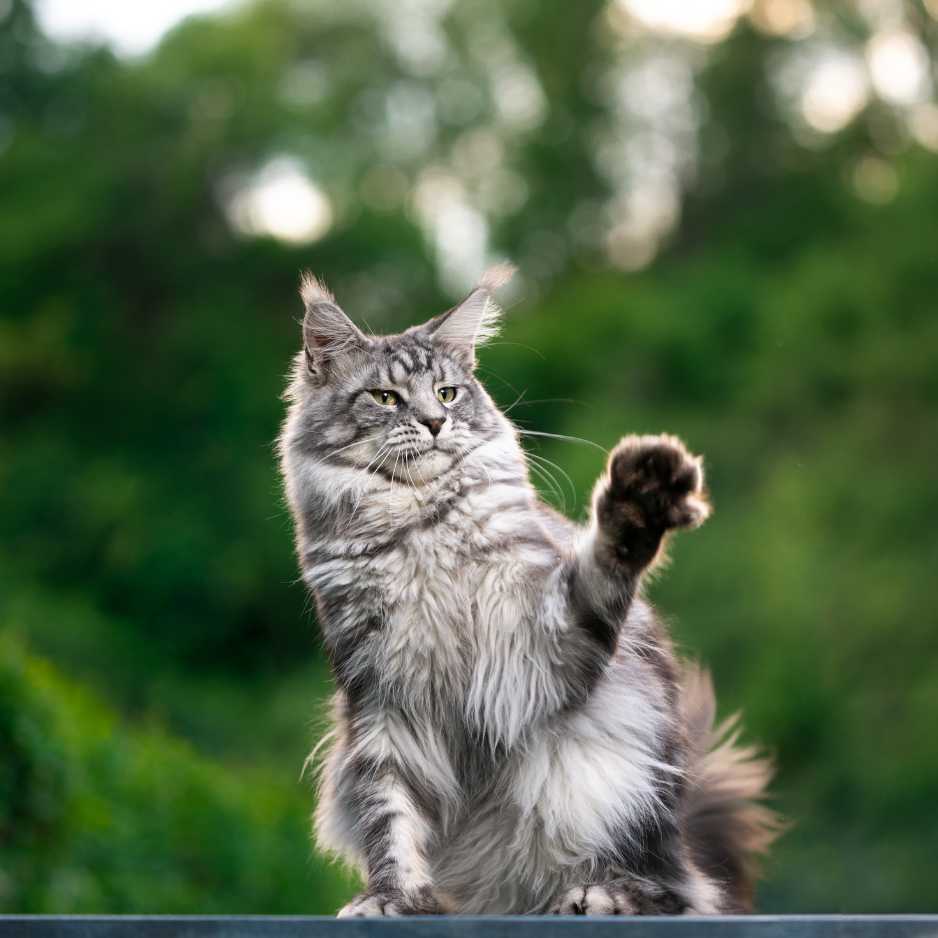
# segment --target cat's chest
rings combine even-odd
[[[451,594],[454,600],[465,592],[466,584],[477,576],[479,567],[485,565],[485,555],[473,553],[469,548],[471,533],[464,524],[438,523],[402,533],[393,551],[389,552],[385,561],[373,571],[385,608],[392,609],[398,607],[412,608],[428,601],[438,601]]]
[[[438,537],[402,538],[396,547],[368,570],[366,576],[371,586],[370,593],[380,608],[381,629],[372,635],[370,656],[376,679],[392,698],[400,701],[412,696],[418,700],[437,699],[460,692],[472,655],[470,648],[474,615],[471,584],[474,578],[474,566],[454,540]]]
[[[365,644],[359,651],[380,684],[384,684],[396,699],[412,694],[421,698],[459,695],[471,685],[480,662],[490,661],[500,643],[511,643],[526,615],[533,567],[553,564],[555,552],[531,508],[531,500],[526,489],[496,485],[434,505],[432,511],[420,512],[419,507],[383,502],[379,507],[365,504],[357,534],[343,543],[340,557],[326,549],[306,580],[327,600],[323,605],[337,614],[326,628],[340,640],[349,623],[354,633],[365,623]]]
[[[401,542],[379,574],[376,584],[386,616],[387,640],[392,649],[410,649],[418,658],[433,655],[436,659],[456,656],[454,645],[469,640],[473,631],[476,606],[472,600],[484,580],[489,564],[487,555],[471,550],[471,532],[466,525],[450,521],[438,523],[427,529],[410,532]]]
[[[449,695],[467,688],[482,650],[480,646],[487,635],[511,632],[520,618],[511,579],[518,576],[518,564],[511,559],[510,551],[498,546],[487,525],[479,524],[478,517],[455,513],[440,521],[402,536],[398,545],[379,570],[373,570],[375,591],[383,607],[384,629],[377,648],[382,676],[389,682],[418,691],[434,688]]]
[[[388,523],[386,530],[391,536],[387,548],[378,554],[366,573],[386,610],[412,614],[426,606],[426,613],[453,627],[464,625],[472,610],[471,598],[488,584],[495,585],[507,563],[517,559],[512,549],[512,539],[533,528],[528,493],[504,487],[491,487],[483,492],[470,494],[432,505],[430,510],[403,515]]]

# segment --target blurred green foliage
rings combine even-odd
[[[0,25],[0,910],[31,912],[331,912],[353,887],[308,848],[309,786],[298,775],[320,727],[328,681],[295,565],[273,457],[283,375],[297,343],[296,273],[308,265],[329,280],[349,313],[390,331],[441,310],[454,296],[446,253],[417,207],[436,175],[459,176],[494,249],[518,260],[523,280],[501,341],[484,352],[481,375],[522,428],[584,437],[608,448],[622,432],[673,430],[706,455],[717,514],[704,529],[674,544],[673,565],[652,589],[686,651],[713,666],[724,711],[745,707],[748,730],[778,756],[777,806],[795,822],[770,861],[761,903],[765,912],[934,910],[938,819],[938,652],[933,582],[938,563],[938,271],[934,238],[938,161],[902,128],[903,113],[875,99],[837,135],[809,138],[772,89],[772,68],[807,39],[768,37],[742,19],[728,38],[705,49],[637,30],[615,33],[605,2],[543,9],[531,0],[440,5],[439,25],[448,53],[432,69],[401,46],[383,5],[267,2],[181,25],[147,58],[123,61],[102,47],[61,47],[39,34],[28,3],[14,0]],[[611,265],[602,235],[612,203],[630,188],[596,158],[610,136],[639,137],[643,128],[595,90],[625,61],[658,54],[692,62],[695,170],[680,179],[681,217],[654,264],[627,274]],[[282,153],[304,165],[332,200],[333,226],[313,245],[233,231],[229,190]],[[539,478],[547,497],[578,516],[603,459],[593,448],[530,436],[530,449],[569,473]],[[865,42],[863,17],[843,11],[825,27]],[[905,14],[930,52],[936,28],[917,2]],[[476,177],[473,163],[495,140],[497,161]],[[513,93],[528,107],[504,108]]]
[[[312,881],[308,876],[308,835],[294,774],[243,765],[236,771],[210,762],[160,728],[144,724],[128,730],[91,693],[65,680],[47,663],[33,657],[6,638],[0,645],[0,730],[5,756],[0,768],[0,859],[3,871],[4,907],[52,913],[67,909],[77,913],[112,912],[251,913],[257,908],[284,913],[329,901],[341,884],[341,877],[324,870]]]

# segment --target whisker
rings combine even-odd
[[[486,347],[505,346],[512,346],[522,348],[535,354],[544,361],[548,361],[543,352],[533,347],[520,342],[505,340],[498,340],[496,341],[491,341],[486,343]]]
[[[458,456],[460,460],[473,451],[476,447],[471,443],[467,443],[466,445],[458,450]],[[485,475],[490,486],[495,484],[488,467],[487,467],[484,462],[479,464],[479,467]]]
[[[548,463],[536,456],[535,455],[532,465],[536,466],[543,474],[549,477],[562,495],[565,503],[566,501],[566,491],[562,482],[567,480],[561,480],[556,473],[556,464]]]
[[[383,444],[362,471],[365,475],[365,480],[367,484],[367,473],[375,462],[384,454],[377,468],[381,466],[391,451],[387,445]],[[356,516],[367,491],[364,486],[350,512],[348,521],[344,530],[347,533]]]
[[[553,479],[543,470],[538,467],[530,466],[531,470],[534,474],[534,486],[538,493],[539,497],[543,498],[555,507],[565,513],[567,509],[565,495],[557,486]]]
[[[417,493],[417,488],[410,470],[411,460],[413,458],[413,464],[416,465],[416,455],[409,451],[405,451],[404,456],[404,470],[406,473],[412,489]]]
[[[477,366],[479,370],[485,372],[498,380],[514,394],[518,395],[519,393],[518,389],[508,381],[486,366],[480,364]]]
[[[328,459],[356,445],[369,442],[372,442],[378,438],[380,434],[376,433],[359,439],[356,439],[349,443],[321,456],[322,459]]]
[[[503,415],[507,415],[512,410],[521,403],[524,396],[527,392],[527,389],[524,389],[518,396],[513,403],[506,408],[502,411]]]
[[[519,434],[531,436],[550,438],[568,442],[574,442],[590,446],[607,455],[609,451],[593,441],[578,437],[561,434],[557,434],[541,431],[526,430],[518,428]]]
[[[378,459],[381,456],[382,452],[386,450],[390,453],[390,447],[385,444],[380,447],[379,448],[375,455],[364,468],[363,471],[367,472]]]
[[[524,401],[520,406],[530,406],[544,404],[560,404],[578,406],[583,407],[587,406],[586,402],[574,399],[554,398],[550,399],[529,399]]]
[[[566,511],[566,498],[563,490],[553,475],[547,468],[538,464],[538,462],[532,460],[528,462],[528,467],[542,483],[547,485],[549,490],[552,495],[560,500],[562,506],[562,510]],[[528,454],[529,457],[533,454]]]
[[[528,456],[557,470],[565,478],[569,485],[573,501],[576,502],[577,494],[576,487],[572,479],[566,471],[561,466],[544,456],[528,452]]]
[[[401,455],[400,449],[398,449],[395,454],[395,458],[394,465],[391,471],[392,477],[396,479],[397,475],[397,470]],[[390,512],[392,494],[393,496],[393,488],[389,487],[388,492],[388,507]]]

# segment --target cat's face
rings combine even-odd
[[[304,350],[297,371],[300,394],[293,393],[302,409],[303,448],[317,459],[420,485],[448,471],[477,447],[505,432],[508,426],[474,374],[476,343],[494,333],[496,308],[490,294],[495,278],[484,281],[461,305],[397,336],[369,337],[356,328],[321,284],[309,277],[302,288],[307,313],[304,322]]]

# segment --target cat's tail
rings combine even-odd
[[[738,744],[741,728],[738,713],[715,725],[716,702],[710,673],[696,665],[687,665],[682,688],[683,709],[692,750],[688,789],[685,804],[684,825],[695,861],[703,872],[725,885],[735,912],[752,912],[755,882],[760,872],[759,860],[785,828],[780,816],[761,803],[773,774],[773,763],[754,746]]]

